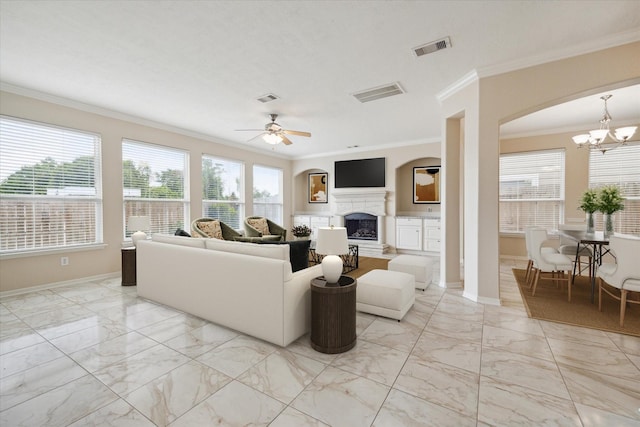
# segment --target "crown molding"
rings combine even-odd
[[[461,78],[441,91],[436,94],[436,97],[439,103],[441,104],[447,99],[464,88],[473,83],[478,81],[480,77],[475,69],[466,74]]]

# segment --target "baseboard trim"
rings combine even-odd
[[[67,286],[70,286],[91,281],[102,280],[119,277],[122,275],[118,272],[109,273],[64,281],[41,285],[34,286],[12,290],[4,291],[0,291],[0,297],[8,297],[43,290]]]
[[[499,306],[501,305],[500,300],[501,299],[483,297],[465,292],[463,292],[463,297],[472,301],[483,304],[488,305],[492,305]]]

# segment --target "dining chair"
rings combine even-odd
[[[531,239],[531,230],[538,229],[547,230],[543,227],[537,226],[527,226],[524,228],[525,234],[525,244],[528,258],[528,262],[525,274],[525,282],[530,288],[530,283],[533,277],[532,274],[534,270],[533,251]],[[556,253],[557,251],[555,248],[542,246],[541,250],[544,252],[549,253]]]
[[[555,252],[543,251],[543,243],[548,240],[547,229],[539,228],[534,228],[529,231],[531,239],[531,246],[533,261],[533,267],[535,271],[533,282],[532,296],[535,296],[537,285],[541,275],[547,273],[552,274],[551,278],[558,283],[561,281],[567,281],[568,285],[568,301],[571,301],[572,272],[573,262],[568,256]],[[566,271],[567,277],[564,276]]]
[[[584,269],[580,260],[584,257],[588,258],[587,269],[589,273],[589,277],[591,280],[592,265],[593,261],[593,253],[590,247],[582,246],[580,247],[579,242],[563,235],[562,233],[559,233],[560,245],[557,252],[574,258],[574,261],[577,265],[577,270],[580,276]],[[570,230],[583,231],[587,228],[585,224],[558,224],[558,230]],[[579,246],[580,248],[578,253]]]
[[[599,266],[596,275],[598,277],[599,297],[599,310],[602,311],[602,293],[603,291],[615,299],[620,301],[620,326],[623,327],[626,308],[627,303],[640,304],[640,299],[636,300],[632,300],[628,298],[628,294],[632,292],[640,294],[640,264],[638,256],[640,252],[640,238],[632,236],[616,235],[610,237],[610,249],[615,258],[615,263],[604,263]]]

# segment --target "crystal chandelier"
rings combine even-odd
[[[589,134],[582,134],[571,137],[580,149],[588,143],[589,149],[599,150],[604,154],[605,152],[625,144],[634,134],[637,128],[636,126],[617,128],[613,135],[609,128],[609,123],[612,119],[607,108],[607,101],[613,95],[606,95],[599,98],[604,101],[604,107],[603,116],[600,120],[600,125],[599,129],[589,131]],[[606,141],[607,136],[613,141]]]

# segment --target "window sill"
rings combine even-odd
[[[108,245],[103,243],[96,244],[77,246],[72,246],[61,248],[38,250],[33,250],[17,252],[11,252],[0,254],[0,260],[29,257],[44,256],[62,253],[80,252],[105,249]]]

